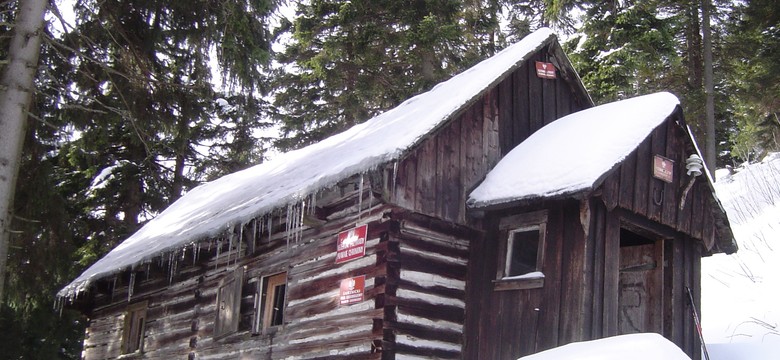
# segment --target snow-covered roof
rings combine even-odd
[[[679,347],[659,334],[651,333],[638,333],[634,334],[622,335],[589,341],[571,343],[566,345],[520,358],[520,360],[621,360],[625,359],[640,360],[691,360]]]
[[[604,175],[627,157],[658,126],[675,111],[680,102],[673,94],[661,92],[606,104],[574,113],[546,125],[512,150],[499,162],[480,185],[472,191],[467,201],[468,207],[477,208],[497,206],[527,199],[563,196],[593,189]]]
[[[409,99],[397,107],[339,134],[302,149],[283,154],[267,162],[199,186],[186,194],[89,268],[57,294],[62,297],[71,297],[86,289],[92,281],[106,277],[205,238],[217,236],[236,225],[302,200],[307,196],[349,177],[398,159],[433,131],[524,62],[530,55],[555,39],[555,34],[550,30],[545,28],[536,31],[522,40],[460,74],[435,86],[432,90]]]

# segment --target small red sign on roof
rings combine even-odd
[[[556,69],[553,63],[543,62],[538,61],[534,64],[536,64],[536,73],[539,78],[548,79],[556,79]]]

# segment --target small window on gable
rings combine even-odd
[[[144,336],[146,320],[147,301],[131,304],[127,309],[124,320],[122,348],[122,354],[130,354],[143,351]]]
[[[255,319],[253,323],[253,333],[257,334],[269,328],[279,326],[284,324],[284,311],[286,296],[287,273],[283,272],[275,275],[264,277],[260,286],[255,306],[261,311],[256,311]]]
[[[543,286],[544,276],[542,272],[542,265],[544,257],[547,217],[547,211],[538,211],[534,212],[515,215],[501,219],[499,225],[499,236],[500,246],[495,290],[511,290],[537,288]]]
[[[218,287],[216,317],[215,324],[214,337],[220,337],[233,333],[237,331],[240,319],[240,310],[241,294],[243,282],[243,267],[239,267],[221,280]]]

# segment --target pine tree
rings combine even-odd
[[[780,18],[780,10],[775,1],[755,0],[744,4],[737,4],[732,12],[728,26],[728,34],[725,40],[725,50],[729,55],[729,61],[725,64],[727,77],[726,87],[729,95],[728,101],[732,104],[733,113],[738,123],[738,131],[734,131],[731,139],[733,155],[743,161],[760,159],[767,151],[780,151],[780,73]]]
[[[380,112],[395,106],[412,95],[427,90],[446,76],[461,68],[462,57],[459,47],[463,39],[462,26],[459,21],[461,2],[452,0],[404,1],[391,0],[373,1],[366,0],[346,2],[330,0],[298,2],[297,18],[288,24],[287,31],[282,36],[289,37],[289,45],[277,58],[281,65],[275,85],[276,118],[281,123],[282,139],[275,144],[282,150],[300,147],[317,141],[329,135],[366,120]]]

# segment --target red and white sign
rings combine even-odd
[[[672,183],[673,179],[674,169],[674,161],[659,155],[654,155],[653,166],[653,176],[659,179],[668,183]]]
[[[556,69],[554,64],[546,62],[542,62],[536,61],[536,73],[539,78],[548,79],[556,79]]]
[[[364,300],[365,281],[365,275],[341,280],[340,288],[339,305],[348,305],[361,302]]]
[[[337,244],[336,263],[342,263],[365,256],[365,248],[367,233],[367,224],[355,228],[338,234]]]

